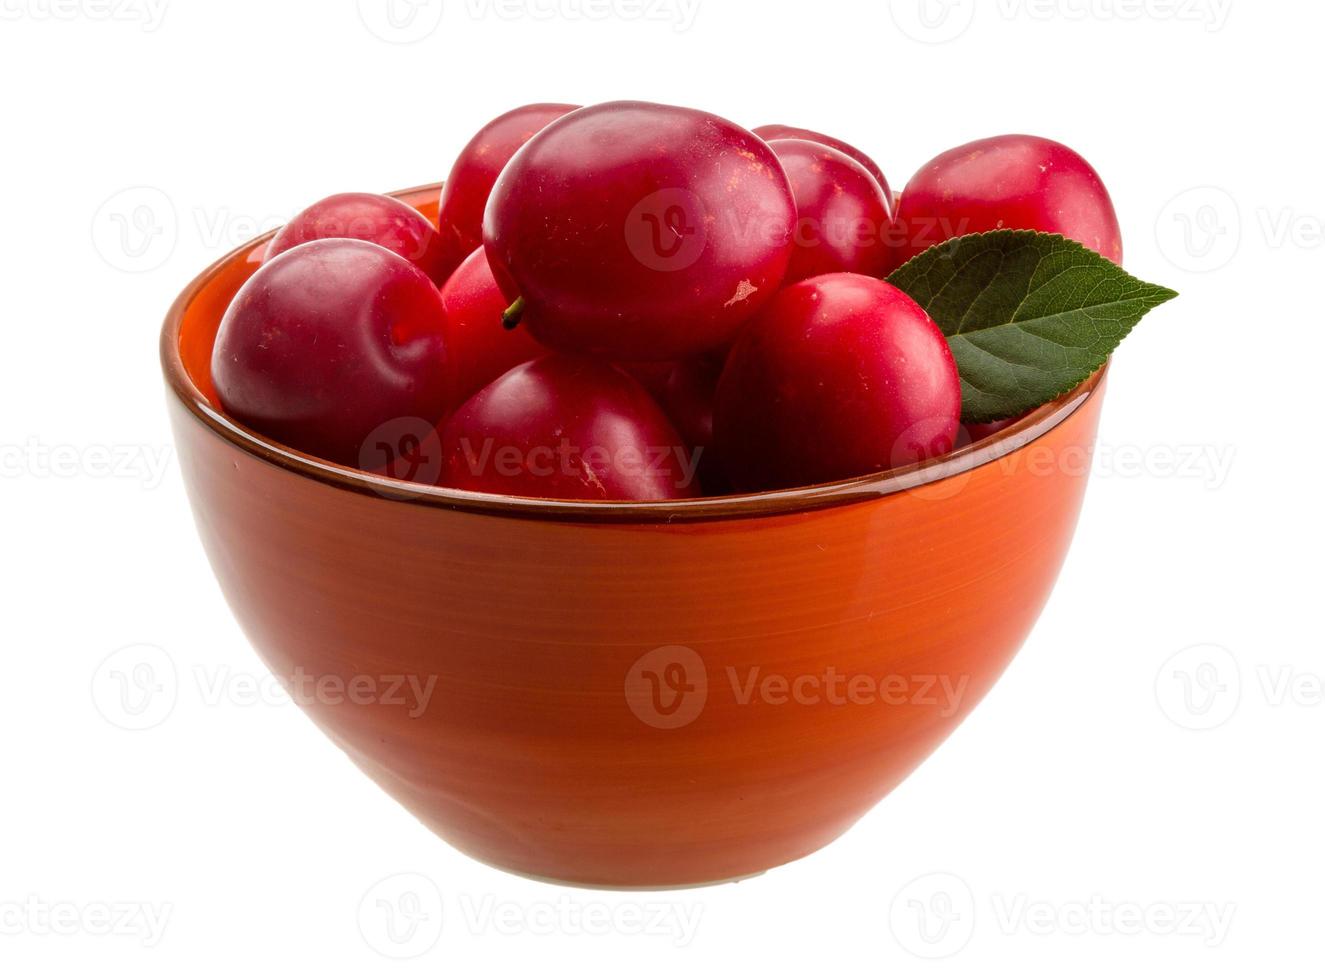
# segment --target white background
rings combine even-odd
[[[1325,853],[1322,847],[1321,457],[1316,371],[1325,354],[1318,294],[1322,269],[1321,5],[1260,0],[1020,0],[933,2],[922,22],[919,2],[652,0],[427,0],[393,31],[380,0],[0,0],[4,151],[0,158],[0,372],[5,636],[0,718],[6,788],[0,810],[0,973],[7,977],[476,976],[984,976],[994,969],[1031,977],[1319,975]],[[1130,270],[1183,292],[1125,342],[1112,375],[1095,476],[1075,545],[1048,611],[996,691],[922,768],[837,844],[799,863],[737,885],[667,893],[600,893],[535,884],[485,868],[454,853],[366,780],[291,706],[251,692],[266,675],[226,609],[196,539],[167,433],[156,349],[158,325],[173,296],[204,264],[318,197],[343,189],[385,190],[441,179],[471,131],[502,110],[528,101],[597,101],[627,97],[703,106],[750,125],[785,121],[837,134],[871,152],[896,186],[944,147],[1000,132],[1031,131],[1073,144],[1102,172],[1119,208]],[[379,906],[410,891],[421,899],[413,941],[394,946],[382,929]],[[140,662],[161,687],[145,714],[124,714],[115,677]],[[922,933],[917,907],[949,911]]]

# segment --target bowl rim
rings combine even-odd
[[[1032,443],[1068,419],[1102,388],[1109,363],[1073,390],[1040,407],[997,433],[938,458],[828,483],[763,492],[662,501],[580,501],[525,497],[468,491],[407,482],[319,459],[272,440],[226,416],[211,404],[186,371],[180,350],[180,338],[185,312],[215,275],[241,256],[250,254],[277,234],[274,229],[230,251],[200,272],[174,300],[165,318],[160,337],[160,360],[169,390],[196,420],[229,444],[255,458],[294,473],[337,488],[396,502],[504,517],[589,523],[664,524],[779,516],[874,500],[959,476],[1004,457]],[[389,193],[398,200],[441,191],[441,182]]]

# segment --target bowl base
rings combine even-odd
[[[620,892],[675,891],[709,887],[736,883],[757,878],[766,873],[766,869],[726,878],[688,883],[674,883],[654,885],[646,884],[632,884],[628,885],[559,878],[541,875],[493,863],[471,853],[462,851],[468,857],[492,869],[531,881],[551,885],[591,890]]]

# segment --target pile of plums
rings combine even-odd
[[[638,102],[584,106],[544,104],[521,107],[490,122],[466,145],[442,189],[437,224],[397,199],[369,194],[341,194],[313,204],[282,228],[225,315],[213,350],[212,377],[222,405],[238,422],[306,454],[395,477],[471,491],[574,500],[661,500],[812,485],[871,473],[939,456],[998,427],[962,432],[960,379],[944,336],[923,309],[882,277],[930,246],[964,234],[1007,228],[1059,233],[1120,262],[1120,229],[1109,196],[1095,170],[1073,150],[1044,138],[1006,135],[957,147],[926,163],[895,199],[879,166],[860,150],[827,135],[786,126],[745,128],[704,111]]]

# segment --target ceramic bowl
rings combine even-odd
[[[187,287],[165,320],[161,351],[177,448],[199,532],[225,596],[256,649],[322,729],[367,775],[449,843],[484,862],[529,876],[600,886],[677,886],[743,877],[809,854],[844,832],[934,750],[987,692],[1025,639],[1049,595],[1078,520],[1102,398],[1103,374],[991,438],[926,464],[812,488],[672,503],[576,503],[477,495],[398,482],[310,458],[242,427],[221,411],[208,375],[211,347],[226,304],[262,259],[264,239],[223,258]],[[435,217],[436,186],[397,195]]]

